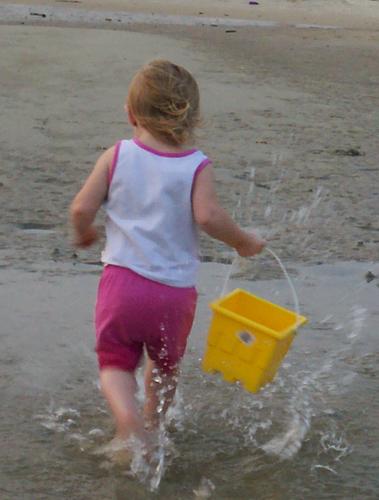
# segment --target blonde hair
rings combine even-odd
[[[199,92],[198,86],[193,76],[186,69],[167,60],[153,60],[139,70],[132,80],[128,91],[127,104],[128,108],[135,118],[138,124],[151,133],[154,137],[170,145],[179,146],[191,142],[194,137],[194,129],[200,125]]]

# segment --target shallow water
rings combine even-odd
[[[96,360],[93,352],[92,309],[99,268],[92,266],[46,266],[27,271],[2,270],[0,289],[2,326],[1,330],[0,381],[2,405],[0,435],[2,444],[0,481],[3,498],[147,499],[242,498],[278,499],[287,498],[376,498],[379,491],[377,463],[379,454],[377,418],[379,407],[377,392],[379,357],[377,348],[379,280],[366,281],[365,272],[378,273],[378,265],[348,263],[298,268],[293,280],[300,299],[301,313],[310,317],[310,323],[302,327],[275,381],[257,395],[250,394],[237,385],[228,385],[219,376],[202,374],[200,365],[210,313],[207,304],[221,293],[228,267],[216,264],[202,265],[197,318],[184,363],[175,412],[176,430],[171,429],[164,438],[165,461],[161,470],[153,470],[144,478],[144,469],[132,477],[127,467],[112,466],[105,457],[93,453],[112,437],[112,423],[97,386]],[[285,279],[249,282],[231,277],[228,288],[241,286],[292,309],[292,297]]]

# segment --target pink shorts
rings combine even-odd
[[[169,371],[176,367],[183,355],[186,347],[187,338],[191,329],[196,307],[197,293],[195,288],[178,288],[152,281],[137,274],[130,269],[112,265],[107,265],[104,269],[99,285],[95,313],[96,335],[96,349],[100,369],[111,366],[128,371],[134,371],[139,363],[145,346],[149,356],[163,371]]]

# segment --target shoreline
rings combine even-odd
[[[0,6],[0,24],[10,24],[43,25],[52,26],[121,29],[129,25],[163,25],[197,27],[204,26],[209,27],[242,28],[276,28],[286,26],[291,28],[310,29],[342,29],[342,26],[295,23],[284,24],[277,21],[271,21],[222,17],[215,17],[169,14],[169,15],[150,13],[97,10],[77,9],[79,8],[44,5],[18,5],[9,4]]]
[[[75,2],[61,0],[59,5],[51,0],[41,1],[37,3],[23,0],[10,3],[0,3],[0,24],[28,24],[90,27],[115,29],[132,24],[239,27],[286,27],[324,29],[349,29],[373,31],[379,30],[379,5],[366,4],[363,9],[358,9],[357,5],[323,6],[318,10],[313,6],[289,3],[274,6],[269,2],[269,6],[260,5],[255,8],[242,3],[237,6],[219,5],[212,0],[187,6],[178,0],[168,5],[163,2],[154,2],[149,7],[130,1],[108,1],[106,10],[101,2],[85,0]]]

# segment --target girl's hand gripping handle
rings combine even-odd
[[[245,238],[235,248],[240,257],[250,257],[258,254],[262,252],[267,243],[267,242],[259,237],[253,233],[249,233],[245,232]]]

